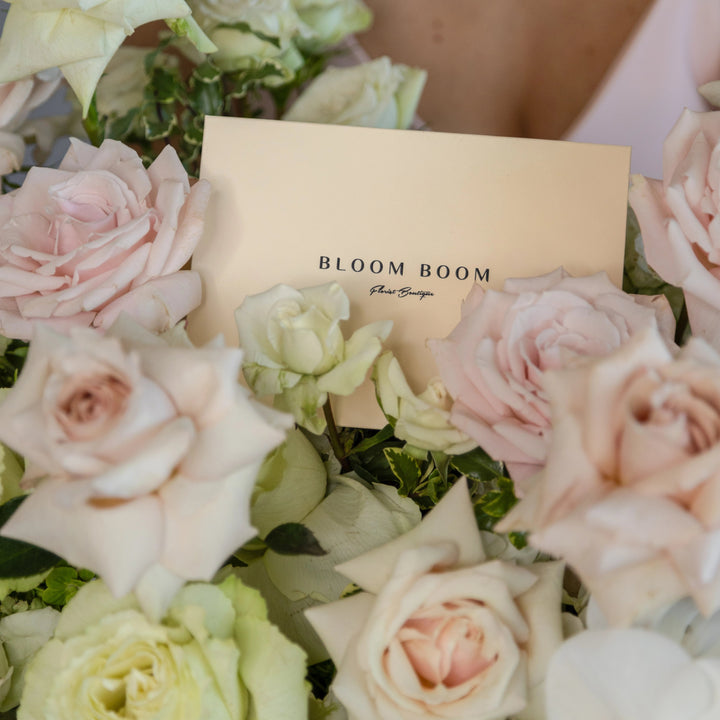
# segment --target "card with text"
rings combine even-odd
[[[337,280],[351,299],[351,317],[344,327],[346,338],[355,328],[379,319],[392,319],[395,324],[385,346],[396,354],[414,391],[420,393],[437,370],[425,340],[445,337],[459,321],[461,304],[474,282],[499,289],[505,278],[538,275],[562,266],[575,276],[605,270],[619,286],[622,276],[630,148],[550,141],[412,131],[384,130],[237,118],[206,117],[201,172],[214,188],[203,237],[192,262],[203,278],[204,302],[190,317],[189,333],[195,342],[204,342],[221,332],[228,344],[238,344],[233,312],[246,295],[262,292],[279,283],[302,288]],[[339,425],[379,428],[384,422],[369,381],[360,393],[335,401]]]

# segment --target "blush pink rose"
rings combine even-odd
[[[257,404],[238,383],[242,351],[221,347],[170,346],[124,317],[104,336],[88,328],[74,328],[68,337],[39,325],[20,378],[0,406],[0,438],[26,458],[25,485],[34,489],[2,529],[2,534],[49,549],[76,565],[97,571],[117,597],[135,588],[143,604],[156,615],[183,581],[191,579],[209,580],[231,552],[256,534],[249,517],[250,500],[258,470],[266,454],[283,441],[291,418]]]
[[[629,196],[630,203],[638,218],[647,260],[656,272],[667,282],[683,288],[690,324],[694,334],[702,337],[716,347],[720,347],[720,112],[699,113],[685,110],[665,141],[663,159],[663,180],[647,179],[640,175],[634,176]]]
[[[665,297],[630,296],[614,286],[604,273],[576,278],[559,269],[541,277],[506,280],[502,291],[486,290],[476,285],[463,304],[461,321],[446,339],[429,341],[443,381],[453,399],[450,421],[475,440],[491,456],[505,462],[514,480],[521,482],[544,465],[551,433],[550,410],[543,384],[544,372],[563,367],[581,357],[606,355],[625,343],[635,332],[659,324],[671,344],[674,330],[674,318]]]
[[[30,339],[38,322],[61,329],[78,325],[107,328],[121,312],[127,312],[148,329],[159,332],[176,323],[201,302],[201,287],[198,273],[181,270],[190,257],[200,237],[209,193],[207,181],[198,181],[192,188],[174,149],[166,147],[146,171],[136,151],[116,141],[107,140],[98,149],[74,139],[58,170],[33,166],[20,189],[0,197],[0,333],[8,337]]]
[[[428,720],[432,718],[460,720],[542,720],[545,671],[550,657],[562,642],[561,606],[563,565],[553,561],[525,567],[485,557],[465,481],[457,483],[417,527],[387,544],[336,567],[338,571],[363,588],[362,592],[337,602],[311,608],[305,611],[338,668],[331,690],[344,705],[351,720]]]
[[[574,568],[611,624],[625,626],[685,596],[691,596],[705,616],[720,610],[720,356],[702,340],[693,338],[675,360],[655,329],[643,332],[609,357],[547,375],[545,386],[550,401],[554,432],[545,466],[524,497],[497,526],[498,531],[530,530],[530,545],[564,559]]]

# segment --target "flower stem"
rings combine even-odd
[[[323,406],[323,413],[326,420],[329,439],[332,448],[336,456],[344,466],[345,455],[342,448],[338,430],[335,422],[333,413],[330,402],[329,396],[328,398]]]

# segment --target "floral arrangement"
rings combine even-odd
[[[405,128],[411,124],[425,73],[383,59],[342,69],[344,40],[372,20],[362,0],[106,0],[95,3],[12,0],[0,42],[0,382],[0,710],[24,720],[99,718],[445,720],[715,718],[720,707],[720,245],[717,226],[720,144],[720,114],[684,112],[667,140],[663,179],[632,179],[623,290],[604,276],[572,277],[561,268],[542,277],[510,279],[498,291],[476,286],[458,311],[458,324],[447,338],[429,338],[439,375],[424,389],[409,387],[398,358],[382,349],[392,323],[375,322],[346,337],[343,327],[353,308],[337,283],[307,288],[280,285],[246,299],[236,312],[240,349],[215,342],[196,348],[186,335],[184,319],[202,299],[202,280],[187,266],[202,233],[211,187],[196,175],[205,114],[244,115]],[[369,373],[388,424],[379,431],[335,426],[332,396],[352,394]],[[66,81],[79,99],[65,119],[33,115]],[[59,164],[42,165],[54,134],[75,127],[91,142],[73,139]],[[121,45],[136,28],[164,19],[150,48]]]

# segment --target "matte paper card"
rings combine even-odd
[[[506,278],[542,274],[562,266],[575,276],[605,270],[618,286],[622,277],[630,149],[622,147],[429,132],[371,129],[250,119],[206,117],[201,175],[212,183],[213,191],[203,238],[192,260],[204,282],[204,302],[190,317],[189,333],[195,342],[205,342],[221,332],[228,344],[238,344],[233,312],[246,295],[262,292],[281,282],[299,288],[338,281],[351,299],[351,317],[344,327],[346,338],[358,327],[375,320],[392,319],[395,324],[385,346],[396,354],[415,392],[421,392],[437,370],[425,340],[445,337],[459,321],[461,304],[474,282],[498,289]],[[338,424],[378,428],[384,423],[370,382],[348,399],[335,399]]]

